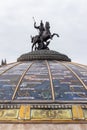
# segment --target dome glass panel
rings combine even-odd
[[[60,62],[55,60],[55,61],[44,60],[40,61],[39,59],[39,61],[19,62],[13,64],[9,64],[0,68],[1,75],[0,76],[0,98],[1,102],[4,100],[6,100],[6,102],[10,101],[14,102],[15,101],[23,102],[22,101],[30,102],[34,101],[35,102],[65,102],[70,101],[68,102],[73,102],[77,101],[78,102],[82,102],[87,101],[87,67],[85,66],[84,66],[70,62]]]

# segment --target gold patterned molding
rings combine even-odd
[[[87,109],[83,109],[80,105],[72,105],[72,108],[68,108],[64,109],[63,108],[59,109],[60,108],[54,109],[50,109],[42,108],[44,109],[40,108],[41,109],[37,108],[31,108],[31,106],[29,105],[21,105],[20,108],[14,109],[0,109],[0,122],[7,123],[87,123]]]

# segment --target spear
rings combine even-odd
[[[34,17],[32,17],[34,22],[34,28],[36,23],[36,22]],[[37,31],[39,34],[38,30]]]

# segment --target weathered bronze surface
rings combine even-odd
[[[59,36],[59,35],[55,33],[51,34],[50,30],[50,26],[49,22],[46,22],[45,25],[43,24],[42,19],[40,24],[41,25],[37,26],[35,21],[34,19],[34,28],[35,28],[39,30],[39,34],[35,36],[32,37],[31,35],[31,42],[33,43],[32,48],[32,52],[33,50],[33,49],[38,50],[45,49],[49,49],[48,46],[50,42],[51,39],[52,41],[52,38],[56,35],[58,38]]]

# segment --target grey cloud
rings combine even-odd
[[[27,52],[31,50],[30,35],[34,35],[38,33],[37,32],[33,27],[33,22],[32,17],[34,16],[37,22],[38,25],[40,21],[42,18],[44,22],[47,21],[45,20],[50,21],[51,27],[51,32],[55,32],[59,33],[60,37],[61,38],[57,39],[56,36],[52,42],[51,41],[50,48],[63,53],[64,53],[68,55],[72,58],[73,61],[78,62],[85,64],[87,64],[86,56],[87,54],[86,48],[87,48],[87,21],[87,16],[86,18],[87,12],[87,1],[85,0],[25,0],[2,0],[4,1],[0,1],[0,46],[1,44],[0,51],[0,59],[4,58],[4,57],[8,59],[9,62],[14,61],[15,61],[20,54]]]

